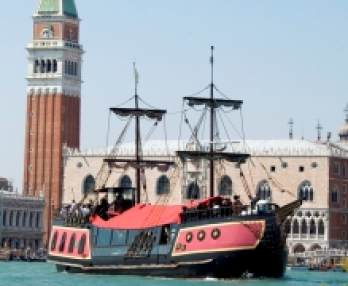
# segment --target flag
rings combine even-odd
[[[139,82],[139,74],[136,68],[136,64],[134,61],[133,65],[134,69],[134,76],[136,88],[138,86]]]

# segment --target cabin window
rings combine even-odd
[[[132,231],[128,231],[127,243],[128,245],[132,244],[137,235],[141,232],[137,230],[130,230]]]
[[[112,240],[111,244],[114,246],[121,245],[125,245],[126,243],[127,235],[127,231],[119,230],[114,230],[112,234]]]
[[[97,243],[97,247],[106,247],[110,246],[111,240],[111,230],[105,229],[100,229],[98,230]]]
[[[218,189],[219,195],[224,196],[231,196],[232,194],[232,181],[230,177],[228,176],[223,176],[220,181],[218,187]]]
[[[51,243],[51,251],[54,251],[56,248],[57,240],[58,236],[58,232],[56,231],[55,231],[52,238]]]
[[[85,249],[86,242],[87,238],[86,234],[83,234],[79,242],[78,250],[78,254],[81,255],[84,253]]]
[[[59,251],[62,252],[64,251],[67,237],[67,234],[68,233],[64,232],[59,245]]]
[[[167,176],[163,175],[157,181],[156,189],[156,193],[159,195],[168,194],[170,191],[170,182]]]
[[[119,187],[124,188],[131,188],[132,186],[132,182],[129,176],[127,175],[126,175],[121,178],[119,183]]]
[[[75,233],[71,236],[70,240],[68,250],[69,253],[73,253],[75,245],[76,239],[76,235]]]
[[[88,194],[94,191],[95,189],[95,180],[93,176],[92,175],[88,175],[84,180],[83,185],[83,194]]]

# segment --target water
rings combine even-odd
[[[348,273],[325,273],[298,271],[291,270],[287,272],[285,278],[278,280],[267,279],[231,280],[218,280],[209,278],[205,279],[190,280],[170,279],[150,278],[126,276],[98,276],[77,274],[57,273],[53,265],[45,263],[19,263],[11,262],[9,263],[0,263],[0,286],[237,286],[264,286],[266,285],[275,286],[279,285],[284,286],[308,286],[317,285],[324,286],[328,285],[341,286],[348,286]]]

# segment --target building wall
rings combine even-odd
[[[18,196],[18,195],[0,193],[0,247],[8,246],[19,249],[29,247],[35,250],[45,246],[42,239],[43,233],[43,217],[44,203],[43,199],[39,199],[35,198]]]
[[[348,248],[348,160],[344,158],[331,158],[330,163],[330,191],[328,194],[328,199],[330,207],[330,245],[335,248],[344,247]]]

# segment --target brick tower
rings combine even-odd
[[[80,105],[81,83],[81,59],[83,51],[79,41],[79,20],[74,0],[40,0],[38,8],[33,17],[33,40],[28,44],[27,49],[29,54],[28,61],[27,113],[26,122],[24,175],[23,194],[30,196],[44,196],[46,204],[44,218],[45,233],[49,232],[54,209],[60,207],[62,191],[62,150],[64,145],[73,148],[79,148],[80,142]]]

